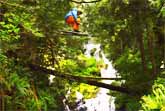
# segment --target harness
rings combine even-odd
[[[76,21],[76,19],[73,13],[74,12],[71,12],[72,16],[73,16],[75,21]]]

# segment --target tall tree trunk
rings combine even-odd
[[[141,56],[141,58],[142,66],[144,74],[148,73],[147,72],[147,70],[145,58],[144,48],[143,37],[141,33],[143,32],[138,32],[140,33],[136,35],[139,35],[137,36],[138,40],[137,38],[139,45]]]
[[[124,46],[123,41],[124,40],[120,39],[120,52],[122,55],[124,48]]]
[[[41,107],[40,107],[38,98],[36,89],[33,81],[30,83],[32,83],[31,88],[32,86],[33,94],[34,98],[36,102],[38,111],[41,111]]]
[[[148,32],[148,43],[149,47],[148,45],[149,49],[149,52],[152,65],[152,77],[155,77],[156,75],[156,66],[154,54],[153,40],[153,36],[152,32]]]
[[[3,111],[3,107],[2,109],[3,104],[1,103],[3,103],[2,100],[3,93],[2,88],[0,88],[0,111]],[[1,83],[0,86],[1,87]]]
[[[2,102],[2,96],[0,94],[0,111],[3,111],[2,105],[3,107]]]
[[[2,90],[0,90],[0,111],[5,111],[5,106],[4,99],[3,95],[4,95]]]

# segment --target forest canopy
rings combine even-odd
[[[124,109],[130,111],[136,111],[140,110],[145,111],[151,111],[156,110],[165,111],[165,73],[164,69],[165,59],[165,0],[1,0],[0,3],[0,111],[52,111],[64,111],[65,107],[64,108],[63,100],[71,87],[73,91],[78,90],[85,94],[87,98],[94,97],[98,90],[98,87],[108,88],[110,90],[109,94],[115,96],[116,98],[115,102],[117,110]],[[84,49],[83,45],[89,41],[90,37],[65,35],[61,34],[61,30],[71,30],[65,22],[64,17],[67,12],[74,7],[76,7],[84,12],[81,17],[80,32],[89,34],[94,41],[102,45],[102,50],[106,53],[107,57],[112,63],[116,70],[120,78],[115,80],[112,84],[105,84],[101,82],[100,71],[99,65],[104,65],[102,61],[96,61],[94,57],[88,58],[84,55]],[[73,105],[74,97],[73,95],[67,104]],[[50,75],[56,75],[51,84],[49,80]],[[122,78],[125,82],[121,82]],[[83,83],[88,84],[88,85],[81,84]]]

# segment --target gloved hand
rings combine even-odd
[[[80,24],[80,18],[77,18],[77,24]]]

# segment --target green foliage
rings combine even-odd
[[[127,111],[138,111],[140,107],[140,104],[138,99],[131,97],[130,97],[127,95],[122,94],[118,94],[114,96],[116,96],[115,105],[116,103],[116,109],[121,110],[127,109]]]
[[[19,13],[9,12],[10,13],[5,13],[3,19],[3,20],[4,21],[0,22],[0,26],[3,30],[0,31],[1,39],[3,41],[11,42],[15,40],[18,40],[20,36],[19,34],[20,32],[20,28],[19,26],[20,24],[24,26],[25,29],[26,27],[26,30],[31,31],[34,35],[39,36],[43,36],[40,32],[39,34],[39,29],[35,28],[34,27],[34,23],[30,22],[31,21],[35,18],[32,18],[30,14],[24,13],[24,12],[19,15]]]
[[[96,97],[96,95],[99,89],[97,87],[88,85],[86,84],[81,83],[81,84],[74,88],[73,87],[73,91],[76,90],[74,91],[79,91],[84,97],[84,99],[88,99]]]
[[[4,19],[8,19],[6,20],[9,22],[5,23],[7,22],[4,22],[5,20],[4,21],[0,22],[0,28],[1,26],[2,30],[0,30],[0,36],[1,34],[0,39],[5,42],[6,41],[7,42],[11,42],[18,39],[20,36],[19,37],[19,32],[20,30],[17,26],[19,22],[18,16],[14,16],[16,15],[12,13],[8,13],[4,15]]]
[[[155,82],[152,88],[152,93],[147,95],[145,95],[142,97],[141,106],[142,104],[142,109],[145,111],[151,111],[156,110],[163,111],[165,107],[165,79],[163,78],[157,78],[159,79],[155,80]]]
[[[94,76],[98,75],[99,71],[99,69],[97,67],[97,63],[95,59],[96,58],[90,57],[92,58],[88,58],[82,55],[79,55],[78,58],[78,64],[79,68],[77,68],[77,72],[76,73],[80,75],[80,74],[85,75],[96,75]]]
[[[44,36],[43,31],[41,32],[42,27],[36,27],[37,22],[38,23],[36,15],[33,15],[37,13],[31,13],[35,10],[30,6],[26,8],[19,2],[13,3],[9,0],[4,3],[3,6],[0,2],[0,12],[2,11],[0,18],[0,88],[0,92],[5,103],[4,106],[6,110],[11,110],[15,111],[19,110],[32,111],[42,110],[47,111],[48,109],[57,110],[62,110],[59,108],[63,106],[58,102],[63,100],[59,99],[61,100],[55,99],[64,94],[65,89],[61,89],[60,86],[54,85],[54,89],[47,86],[48,83],[47,76],[42,76],[33,72],[29,71],[29,68],[27,68],[27,60],[32,57],[34,59],[37,51],[38,51],[37,56],[39,60],[42,55],[41,51],[44,50],[39,50],[37,48],[45,50],[45,55],[50,55],[46,53],[47,47],[45,49],[45,42],[40,43],[45,38],[38,38]],[[31,81],[35,81],[35,84],[32,84]],[[58,94],[58,93],[63,91],[63,93]],[[54,92],[55,89],[55,94]]]
[[[74,73],[78,66],[77,66],[76,62],[70,59],[66,60],[63,60],[59,61],[60,72],[61,71],[63,72]]]
[[[83,55],[78,55],[78,58],[77,63],[75,60],[67,59],[66,59],[59,61],[59,66],[56,67],[60,67],[60,71],[65,72],[72,74],[83,76],[93,76],[91,75],[95,76],[98,75],[99,71],[99,69],[97,67],[97,63],[95,59],[96,58],[90,57],[92,58],[88,58]]]
[[[1,54],[0,58],[0,72],[1,70],[0,77],[0,83],[2,94],[3,92],[5,96],[3,96],[6,102],[5,106],[10,106],[5,109],[8,110],[13,110],[15,111],[19,109],[26,110],[28,111],[29,110],[37,111],[38,109],[42,109],[46,111],[50,106],[50,109],[53,105],[54,109],[59,107],[55,107],[54,103],[56,102],[54,98],[53,99],[54,93],[53,94],[49,93],[52,91],[48,88],[47,90],[42,89],[42,88],[36,92],[35,92],[33,88],[33,84],[31,84],[31,78],[28,78],[27,73],[31,73],[26,71],[28,70],[22,69],[22,67],[20,66],[16,66],[12,60],[7,59],[7,57]],[[36,94],[38,91],[38,99],[36,98]],[[32,79],[34,79],[33,77]],[[13,72],[14,71],[16,72]]]
[[[133,99],[129,99],[126,105],[126,109],[129,111],[138,111],[138,110],[140,106],[140,104],[137,100]]]
[[[68,74],[72,74],[82,76],[97,76],[98,72],[99,74],[99,69],[97,68],[97,64],[100,64],[96,62],[95,58],[88,58],[83,55],[78,55],[77,60],[78,58],[77,62],[74,60],[70,59],[66,59],[59,61],[59,66],[60,71],[70,73]],[[68,102],[67,103],[71,108],[76,107],[75,100],[76,102],[76,91],[80,92],[84,97],[84,99],[89,99],[95,97],[98,91],[98,88],[94,87],[95,86],[90,86],[86,84],[81,83],[81,84],[72,83],[71,93],[69,95],[68,100],[67,98]]]
[[[68,100],[68,102],[69,106],[74,107],[75,107],[75,103],[77,98],[76,95],[77,90],[79,92],[83,95],[83,99],[88,99],[95,98],[97,93],[99,90],[100,89],[94,86],[92,86],[82,83],[80,84],[76,84],[72,85],[75,87],[72,87],[71,91],[67,100]]]
[[[127,49],[115,62],[115,65],[118,70],[118,72],[119,70],[122,76],[123,77],[127,79],[129,79],[131,77],[132,77],[131,80],[132,79],[137,76],[141,76],[136,74],[140,74],[142,71],[140,70],[143,70],[139,67],[138,67],[141,63],[141,61],[139,57],[139,55],[140,57],[139,52],[134,52],[131,50]],[[130,70],[129,68],[133,69],[135,70]],[[136,68],[136,69],[133,68],[137,67]]]
[[[132,91],[139,92],[139,96],[136,96],[132,98],[124,95],[116,94],[116,105],[119,110],[122,106],[126,110],[134,111],[138,110],[140,106],[139,101],[140,97],[146,93],[151,90],[152,83],[151,81],[158,77],[158,73],[163,72],[160,69],[160,65],[161,61],[164,61],[163,49],[164,39],[163,40],[164,34],[163,27],[159,24],[164,24],[164,0],[105,0],[100,2],[95,5],[88,6],[86,9],[88,18],[87,19],[88,27],[86,29],[97,36],[98,41],[102,43],[104,49],[108,55],[108,57],[112,60],[115,67],[121,77],[126,81],[120,85],[126,87]],[[157,75],[153,75],[156,71]]]
[[[9,110],[14,109],[15,111],[18,107],[21,108],[26,109],[25,104],[22,103],[26,102],[30,102],[31,101],[30,98],[33,98],[32,90],[30,89],[30,85],[28,79],[26,77],[22,78],[18,75],[19,71],[17,70],[14,71],[16,72],[12,72],[12,67],[13,63],[10,59],[10,61],[6,59],[5,59],[6,57],[2,55],[1,55],[1,62],[0,66],[1,65],[0,69],[1,71],[0,75],[1,83],[0,81],[1,90],[4,94],[5,95],[4,97],[7,102],[7,105],[9,105],[8,109],[5,110]],[[24,100],[25,96],[27,99]],[[4,59],[2,59],[2,56],[3,56]],[[29,101],[28,99],[29,97]],[[16,102],[13,102],[14,101]]]
[[[9,106],[7,110],[31,110],[35,111],[40,110],[52,110],[63,111],[63,105],[62,101],[69,87],[72,86],[74,91],[78,90],[83,94],[85,98],[89,98],[94,97],[97,92],[97,88],[81,84],[75,86],[67,81],[56,77],[53,84],[50,85],[48,79],[48,75],[41,75],[41,73],[34,70],[29,71],[28,65],[32,63],[49,68],[59,72],[82,76],[99,76],[99,70],[98,66],[103,64],[99,60],[99,64],[94,58],[87,58],[81,55],[82,51],[82,45],[88,39],[81,37],[73,37],[62,35],[60,35],[60,30],[70,30],[65,26],[64,17],[73,4],[67,0],[14,0],[7,0],[0,4],[0,85],[1,91],[4,95],[5,101],[5,106]],[[164,6],[164,0],[102,0],[94,5],[83,5],[84,10],[82,30],[90,32],[102,45],[111,60],[113,60],[114,65],[121,77],[125,79],[125,83],[119,83],[120,85],[139,92],[141,95],[131,98],[125,95],[116,94],[116,105],[119,109],[122,107],[129,111],[138,110],[140,106],[138,102],[140,97],[150,91],[151,81],[148,87],[148,78],[153,79],[159,75],[154,75],[154,68],[156,69],[156,73],[162,73],[162,71],[159,67],[164,59],[164,25],[163,27],[165,14]],[[152,94],[142,97],[142,108],[145,110],[153,110],[156,108],[163,111],[164,106],[164,83],[155,83]],[[72,103],[75,97],[74,93],[70,100]],[[146,64],[146,73],[144,67]],[[34,84],[30,83],[34,80]]]
[[[0,53],[0,63],[1,67],[5,64],[7,63],[7,58],[4,54]]]

